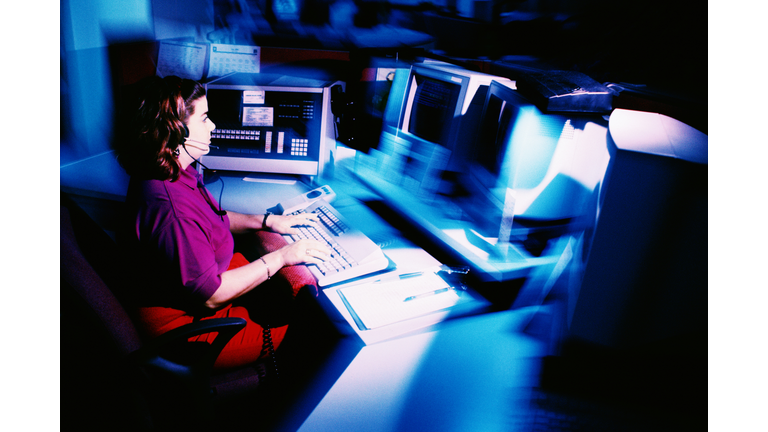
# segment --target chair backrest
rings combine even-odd
[[[205,320],[172,330],[158,338],[142,340],[129,312],[133,309],[130,291],[136,288],[132,271],[116,243],[104,230],[67,196],[62,193],[60,207],[61,357],[66,360],[66,367],[62,367],[62,395],[85,409],[62,410],[62,424],[77,424],[82,429],[106,428],[117,430],[212,429],[207,425],[211,410],[193,404],[206,404],[211,396],[210,371],[214,361],[223,347],[246,323],[242,318],[225,318]],[[251,367],[217,377],[215,391],[227,395],[258,387],[260,370]],[[178,343],[205,331],[219,334],[207,350],[195,345],[194,350],[176,352]],[[180,362],[166,358],[164,354],[191,355]]]
[[[96,331],[107,335],[118,355],[126,355],[138,349],[141,345],[141,340],[133,321],[120,300],[125,299],[126,290],[120,286],[127,283],[127,275],[121,274],[120,258],[116,244],[92,219],[65,194],[61,194],[60,217],[60,276],[62,295],[62,331],[66,331],[66,315],[74,312],[63,308],[71,306],[73,301],[78,304],[78,313],[86,313],[88,317],[80,317],[99,327]],[[65,305],[64,299],[70,302]]]

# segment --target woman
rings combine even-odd
[[[155,336],[195,320],[220,317],[243,317],[248,323],[223,350],[216,363],[217,368],[235,367],[255,361],[266,353],[262,346],[265,336],[257,317],[250,316],[248,308],[240,304],[241,297],[260,286],[284,266],[319,263],[331,252],[322,243],[311,240],[301,240],[264,255],[251,262],[235,251],[233,234],[268,229],[278,233],[292,234],[298,225],[316,225],[315,215],[248,215],[220,209],[192,165],[201,156],[207,153],[214,124],[208,116],[208,106],[204,87],[195,81],[172,77],[150,77],[140,90],[134,111],[117,147],[118,159],[131,178],[127,198],[130,219],[124,241],[131,256],[139,260],[141,278],[146,283],[137,294],[138,315],[144,330],[149,336]],[[272,329],[271,339],[276,349],[284,337],[288,325]]]

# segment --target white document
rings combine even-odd
[[[157,75],[163,77],[174,75],[184,78],[200,81],[203,77],[205,72],[207,51],[207,44],[177,41],[162,41],[159,48],[157,70]]]
[[[461,299],[460,292],[454,289],[438,275],[432,272],[427,272],[420,276],[378,283],[374,282],[339,289],[338,293],[354,318],[356,316],[365,329],[372,329],[412,318],[421,316],[456,305]],[[405,300],[410,297],[417,297],[410,300]]]
[[[245,106],[243,110],[242,122],[243,126],[248,126],[271,127],[274,125],[274,107],[257,107]]]
[[[208,77],[220,77],[234,72],[255,73],[260,73],[260,48],[255,46],[243,45],[217,44],[211,44]]]

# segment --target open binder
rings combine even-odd
[[[465,301],[466,295],[462,295],[466,289],[464,285],[460,283],[441,276],[440,272],[429,271],[421,273],[408,275],[402,275],[397,279],[370,282],[342,288],[337,291],[342,301],[361,330],[369,330],[450,308]]]

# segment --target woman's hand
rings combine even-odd
[[[304,239],[290,244],[278,250],[283,257],[284,265],[309,264],[320,264],[329,258],[331,252],[329,248],[323,243],[316,240]]]
[[[266,224],[269,229],[281,234],[298,234],[299,232],[296,227],[303,226],[317,226],[319,219],[317,215],[313,213],[303,213],[305,214],[289,215],[270,215],[267,219]]]

